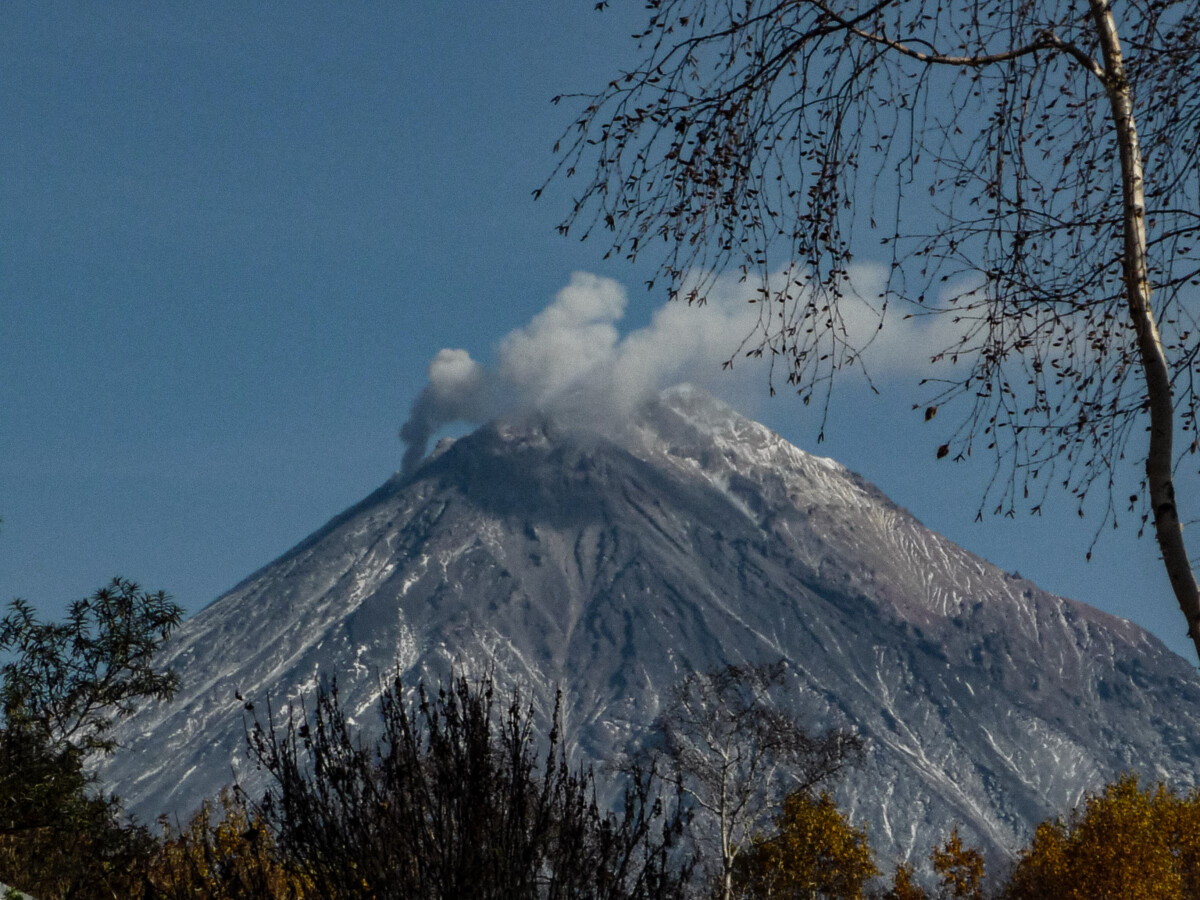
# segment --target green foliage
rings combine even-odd
[[[59,749],[69,744],[85,751],[113,749],[105,734],[117,718],[131,713],[137,700],[172,697],[177,683],[175,673],[155,671],[152,656],[181,621],[182,611],[164,592],[145,593],[133,582],[117,578],[87,599],[73,602],[63,623],[40,623],[27,602],[14,599],[0,625],[0,651],[12,652],[17,658],[0,668],[0,706],[8,728],[31,730],[48,746]]]
[[[61,818],[48,824],[29,826],[0,835],[0,879],[41,900],[98,900],[115,897],[132,897],[139,894],[146,865],[154,850],[154,840],[145,828],[132,824],[121,824],[118,819],[119,808],[113,799],[76,794],[58,802],[55,811]]]
[[[831,776],[860,749],[840,732],[810,739],[760,703],[757,691],[772,683],[772,673],[731,668],[687,682],[664,738],[681,773],[690,763],[691,793],[681,777],[673,800],[655,795],[656,768],[632,769],[621,816],[599,811],[593,774],[568,767],[556,725],[544,758],[537,755],[533,713],[514,695],[505,708],[496,704],[490,680],[474,686],[461,679],[432,697],[419,688],[415,700],[406,698],[399,680],[385,686],[379,703],[384,734],[372,747],[354,737],[334,691],[321,695],[311,715],[290,718],[283,731],[256,723],[249,736],[252,754],[274,781],[258,805],[230,792],[178,830],[166,826],[157,842],[144,827],[121,822],[118,800],[96,793],[84,757],[113,748],[107,731],[138,699],[170,697],[176,677],[153,668],[153,653],[179,622],[180,611],[164,594],[146,594],[132,583],[119,580],[72,607],[64,624],[40,624],[27,604],[15,600],[0,623],[0,648],[15,656],[0,672],[0,880],[43,900],[131,897],[201,900],[496,897],[508,900],[682,900],[695,860],[682,850],[689,839],[686,797],[695,798],[704,749],[754,761],[756,778],[783,760],[799,764],[800,787],[784,797],[769,835],[757,835],[734,861],[717,889],[748,898],[860,898],[877,871],[865,831],[852,826],[826,793],[816,795],[810,785]],[[1042,823],[997,896],[1005,900],[1181,900],[1200,897],[1200,789],[1184,796],[1127,776],[1108,785],[1067,819]],[[983,900],[984,858],[954,831],[929,856],[942,900]],[[910,866],[900,865],[883,899],[928,900]]]
[[[829,898],[839,900],[861,900],[866,883],[879,874],[864,830],[853,827],[839,810],[827,792],[815,797],[809,790],[797,790],[788,795],[775,822],[777,831],[773,836],[756,838],[751,848],[741,856],[735,868],[735,886],[740,896],[757,900],[761,898],[797,898]]]
[[[117,799],[93,793],[94,779],[83,767],[87,753],[112,750],[113,742],[105,735],[117,717],[130,713],[137,699],[170,697],[175,687],[175,675],[154,670],[151,656],[179,622],[182,611],[162,593],[146,594],[131,582],[115,579],[109,586],[72,605],[64,623],[40,623],[27,603],[15,599],[0,624],[0,650],[15,655],[0,671],[0,879],[42,899],[133,896],[155,843],[144,827],[120,823]]]
[[[51,825],[62,818],[63,811],[83,795],[88,781],[82,769],[80,751],[71,747],[60,749],[50,748],[28,729],[7,727],[0,730],[0,835],[9,835],[25,829]]]

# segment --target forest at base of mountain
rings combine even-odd
[[[0,826],[0,880],[38,900],[88,900],[113,897],[220,900],[270,900],[494,897],[633,900],[820,898],[892,900],[1025,900],[1112,897],[1172,900],[1200,896],[1200,790],[1185,795],[1126,776],[1110,783],[1060,819],[1042,823],[1006,873],[987,873],[982,853],[963,844],[956,829],[930,851],[923,870],[902,864],[882,873],[870,847],[868,832],[849,820],[823,788],[838,768],[819,773],[814,784],[782,792],[763,820],[747,831],[723,881],[723,847],[692,782],[671,780],[667,756],[630,762],[623,770],[600,773],[569,767],[555,726],[540,751],[534,712],[516,695],[501,703],[489,681],[458,683],[405,700],[398,680],[380,698],[384,735],[372,746],[352,736],[335,690],[282,731],[259,724],[247,735],[251,754],[271,775],[271,786],[260,799],[231,787],[184,824],[160,820],[157,831],[120,819],[116,799],[95,794],[78,760],[38,771],[40,794],[62,807],[25,829],[15,820]],[[596,807],[600,780],[623,779],[626,802],[616,813]],[[8,758],[15,749],[7,739],[0,751]],[[830,734],[813,739],[828,751]]]

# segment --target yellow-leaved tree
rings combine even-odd
[[[1043,823],[1019,859],[1004,892],[1005,900],[1038,900],[1049,896],[1062,900],[1193,900],[1200,895],[1200,790],[1182,797],[1161,785],[1143,790],[1135,776],[1127,775],[1106,786],[1099,794],[1089,796],[1069,820]]]
[[[985,867],[984,857],[980,851],[964,845],[956,825],[945,843],[931,851],[929,858],[939,882],[938,900],[984,900],[983,886]],[[913,867],[905,862],[897,865],[891,887],[881,895],[881,900],[929,900],[930,895],[916,882]]]
[[[949,900],[983,900],[984,857],[978,849],[965,847],[955,825],[950,837],[942,847],[935,847],[929,857],[938,876],[941,890],[940,896]]]
[[[170,900],[250,900],[299,900],[316,895],[309,879],[281,854],[270,832],[260,818],[247,808],[241,797],[228,790],[222,790],[218,801],[219,810],[207,801],[186,826],[179,831],[164,825],[163,839],[149,878],[155,896]]]
[[[739,896],[750,898],[830,898],[834,900],[861,900],[865,884],[878,873],[864,829],[855,828],[840,811],[828,793],[815,794],[802,789],[788,794],[775,821],[777,834],[755,838],[750,849],[740,857],[735,869],[735,883]]]
[[[892,885],[882,896],[882,900],[928,900],[928,894],[916,883],[913,866],[906,863],[899,863],[896,868]]]

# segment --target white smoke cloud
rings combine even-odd
[[[623,317],[627,300],[624,288],[616,281],[586,273],[576,272],[547,308],[533,318],[528,325],[509,333],[499,343],[499,376],[516,388],[525,402],[540,407],[593,373],[612,364],[620,336],[614,324]]]
[[[705,305],[670,302],[655,311],[649,324],[621,336],[617,326],[627,307],[626,291],[617,281],[578,271],[542,312],[498,341],[495,369],[486,368],[461,349],[441,349],[428,367],[429,382],[417,397],[399,435],[407,446],[402,470],[409,473],[424,456],[428,441],[440,428],[453,422],[481,423],[515,407],[553,410],[557,419],[603,428],[628,415],[639,403],[668,385],[687,380],[712,389],[729,388],[732,380],[763,382],[764,369],[738,361],[733,375],[723,369],[759,325],[763,304],[749,302],[759,297],[757,285],[723,277],[708,291]],[[851,273],[858,295],[845,298],[840,307],[845,336],[852,346],[871,344],[867,356],[873,376],[906,374],[928,365],[930,356],[952,343],[953,335],[937,321],[905,320],[889,311],[886,329],[879,330],[880,312],[867,298],[876,297],[883,285],[883,269],[864,266]]]

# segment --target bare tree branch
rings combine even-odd
[[[650,771],[659,772],[666,782],[675,786],[714,827],[721,868],[717,876],[722,900],[732,898],[734,864],[756,831],[766,823],[785,793],[808,790],[835,778],[844,768],[861,760],[863,742],[856,735],[836,728],[816,735],[776,704],[771,694],[785,683],[786,664],[782,662],[753,666],[731,666],[708,672],[690,674],[672,688],[665,707],[656,724],[662,743],[650,747]]]
[[[581,177],[574,210],[560,230],[585,237],[606,229],[614,252],[634,259],[652,246],[664,248],[657,277],[677,299],[700,304],[720,273],[734,271],[757,288],[758,324],[734,352],[769,358],[771,390],[780,372],[803,399],[828,411],[840,373],[871,364],[871,339],[847,326],[855,262],[864,256],[887,265],[888,281],[880,296],[865,298],[885,330],[899,313],[941,316],[953,325],[951,341],[931,358],[917,408],[941,409],[935,427],[946,428],[937,456],[957,460],[984,456],[994,468],[979,509],[1011,516],[1019,507],[1038,513],[1051,490],[1065,489],[1082,513],[1093,491],[1101,497],[1096,529],[1117,521],[1120,474],[1131,461],[1146,463],[1145,480],[1132,505],[1143,527],[1151,521],[1178,600],[1200,655],[1200,606],[1175,507],[1174,477],[1197,449],[1197,284],[1200,280],[1200,10],[1192,0],[1016,0],[873,0],[650,0],[643,63],[586,100],[581,116],[561,140],[558,177]]]

